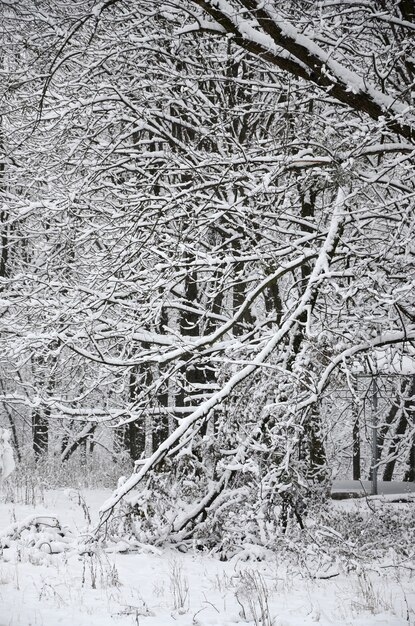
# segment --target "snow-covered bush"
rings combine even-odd
[[[379,498],[372,498],[338,503],[334,502],[317,516],[318,523],[312,530],[313,535],[320,541],[324,541],[325,549],[348,559],[353,559],[357,562],[395,555],[400,562],[409,559],[414,559],[415,531],[414,517],[415,519],[415,501],[401,502],[393,502]]]

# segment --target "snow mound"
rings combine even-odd
[[[61,553],[74,547],[74,537],[70,529],[66,526],[62,526],[57,517],[52,515],[30,515],[23,520],[12,524],[0,533],[0,545],[1,549],[25,547],[34,549],[49,554]]]

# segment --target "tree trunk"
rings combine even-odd
[[[70,444],[68,435],[66,434],[62,442],[61,462],[66,462],[80,446],[82,449],[82,458],[81,463],[85,466],[87,458],[87,444],[93,435],[96,428],[96,424],[90,423],[84,426],[80,432],[74,435]]]
[[[35,409],[32,414],[32,442],[36,460],[47,454],[48,448],[49,433],[48,414],[51,411],[45,411],[44,413],[39,409]]]
[[[353,444],[352,448],[353,452],[353,480],[360,480],[361,476],[361,458],[360,435],[359,410],[357,403],[353,402],[352,408],[353,420],[353,427],[352,432]]]
[[[408,392],[410,396],[405,400],[402,414],[398,423],[394,437],[389,447],[387,458],[390,458],[385,467],[383,478],[384,481],[391,481],[392,479],[396,463],[399,446],[409,424],[410,415],[415,414],[412,407],[413,403],[413,398],[415,394],[415,376],[413,376],[411,382]]]

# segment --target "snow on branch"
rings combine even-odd
[[[100,527],[108,520],[116,504],[128,493],[137,486],[148,473],[163,460],[172,448],[176,446],[182,437],[202,418],[209,418],[214,408],[230,395],[236,387],[256,371],[269,357],[296,324],[298,320],[308,308],[313,299],[320,280],[320,276],[326,273],[343,228],[346,215],[345,205],[346,197],[343,190],[339,189],[335,203],[330,227],[321,248],[310,276],[305,290],[297,305],[258,354],[253,358],[251,362],[229,378],[222,388],[205,401],[192,413],[183,419],[176,429],[143,464],[138,471],[123,483],[103,505],[100,511]]]
[[[326,52],[311,38],[298,32],[294,26],[275,11],[270,3],[254,0],[241,0],[231,3],[226,0],[191,0],[217,21],[227,34],[231,34],[238,45],[296,76],[312,82],[330,93],[330,95],[360,112],[364,112],[374,119],[385,117],[388,128],[409,141],[415,141],[415,119],[407,104],[399,101],[396,96],[384,93],[356,72],[351,70],[334,59],[331,52]]]

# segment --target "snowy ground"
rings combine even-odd
[[[262,562],[235,558],[225,563],[203,553],[181,553],[171,549],[151,552],[150,548],[139,553],[128,554],[99,552],[91,556],[81,555],[74,547],[54,556],[16,542],[0,556],[0,626],[189,626],[251,624],[266,626],[332,625],[375,626],[415,625],[415,571],[396,567],[357,569],[347,574],[341,567],[324,571],[311,559],[308,571],[297,569],[269,552]],[[87,515],[95,516],[99,506],[109,493],[103,490],[83,491],[81,499],[75,490],[46,491],[43,501],[33,505],[4,503],[4,494],[0,494],[0,534],[12,523],[23,520],[31,514],[57,516],[62,524],[70,526],[75,536],[79,536],[85,529]],[[356,503],[340,502],[336,506],[356,506]],[[264,621],[260,621],[262,602]]]

